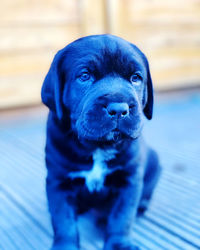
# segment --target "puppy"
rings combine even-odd
[[[153,88],[147,59],[143,53],[134,45],[118,37],[110,35],[96,35],[78,39],[67,46],[56,54],[42,87],[42,102],[50,108],[47,125],[46,158],[46,164],[48,171],[46,186],[49,206],[54,233],[54,239],[52,249],[71,250],[79,249],[79,236],[76,221],[78,214],[85,212],[92,208],[100,212],[105,222],[105,237],[104,250],[127,249],[131,250],[138,249],[130,235],[136,215],[141,214],[146,210],[153,191],[160,174],[160,167],[156,153],[145,145],[141,134],[144,118],[151,119],[153,107]]]

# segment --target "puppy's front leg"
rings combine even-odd
[[[78,234],[77,228],[76,225],[76,216],[75,211],[72,206],[68,205],[69,193],[65,190],[63,191],[60,187],[60,182],[54,179],[48,178],[47,176],[47,195],[49,204],[49,208],[51,215],[52,222],[54,233],[54,239],[53,243],[52,250],[75,250],[79,249]]]
[[[124,187],[119,190],[119,195],[115,201],[108,220],[107,230],[107,234],[104,247],[104,250],[115,250],[119,249],[122,250],[124,249],[129,250],[133,250],[140,249],[134,245],[133,241],[130,235],[131,231],[136,215],[139,202],[142,192],[143,183],[142,178],[138,177],[132,177],[128,180],[128,184]]]

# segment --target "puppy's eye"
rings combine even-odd
[[[79,76],[79,80],[83,82],[86,81],[88,81],[91,77],[91,76],[88,72],[84,72]]]
[[[138,73],[134,73],[136,74],[131,75],[130,80],[131,83],[139,85],[140,81],[144,80],[143,79],[142,76]]]

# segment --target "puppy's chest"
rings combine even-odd
[[[108,168],[107,162],[114,159],[117,153],[118,152],[114,149],[106,149],[108,150],[97,149],[93,154],[93,165],[91,170],[85,171],[87,170],[76,172],[70,172],[69,177],[73,179],[76,178],[80,177],[85,178],[85,183],[90,193],[96,191],[98,192],[101,191],[104,186],[105,179],[107,175],[109,175],[118,170],[119,170],[123,169],[120,166],[112,168]]]

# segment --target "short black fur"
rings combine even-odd
[[[160,174],[160,167],[156,153],[146,145],[142,137],[142,130],[144,118],[151,119],[153,111],[153,87],[148,62],[144,54],[134,45],[118,37],[110,35],[99,35],[85,37],[77,40],[67,46],[56,54],[42,88],[42,102],[50,108],[47,125],[46,158],[46,164],[48,172],[46,186],[49,206],[54,232],[54,240],[51,249],[68,250],[79,250],[79,235],[77,225],[77,217],[79,213],[83,213],[93,208],[98,210],[102,215],[105,226],[105,237],[104,250],[127,249],[138,249],[130,235],[136,216],[144,213],[147,207]]]

